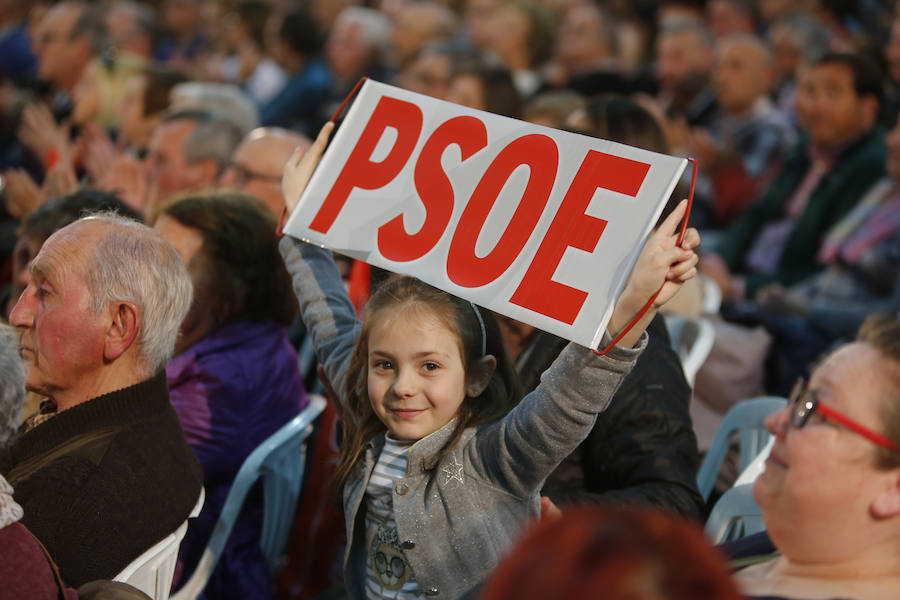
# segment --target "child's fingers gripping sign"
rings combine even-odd
[[[282,192],[284,196],[286,210],[288,214],[292,213],[298,202],[321,158],[334,127],[334,122],[329,121],[321,129],[316,139],[306,152],[298,148],[286,162],[283,170],[282,187]]]

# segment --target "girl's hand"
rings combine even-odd
[[[620,342],[623,346],[632,347],[657,310],[675,295],[684,282],[695,277],[698,258],[694,250],[700,243],[699,233],[693,227],[687,230],[681,246],[677,246],[678,229],[686,210],[686,201],[682,201],[649,238],[634,267],[623,292],[616,304],[608,328],[611,334],[616,335],[626,327],[641,310],[650,298],[659,290],[652,307]]]
[[[334,126],[334,122],[329,121],[321,129],[316,139],[306,152],[298,148],[287,161],[283,170],[282,191],[284,197],[286,210],[288,215],[292,213],[308,183],[320,160]]]

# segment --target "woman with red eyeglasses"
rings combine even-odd
[[[765,525],[777,552],[774,558],[739,571],[736,576],[746,595],[759,599],[844,599],[867,600],[900,598],[900,320],[895,316],[870,317],[860,330],[857,340],[834,351],[814,370],[809,382],[798,382],[786,408],[768,417],[767,428],[777,437],[765,469],[754,485],[754,496],[762,510]]]

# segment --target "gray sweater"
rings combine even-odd
[[[541,378],[541,384],[501,420],[466,430],[453,449],[442,458],[438,455],[452,435],[455,421],[414,444],[409,451],[406,477],[394,482],[393,510],[401,545],[425,597],[459,598],[481,583],[512,545],[525,524],[539,515],[541,486],[548,475],[590,433],[598,413],[604,410],[647,341],[645,333],[636,349],[615,348],[602,358],[587,349],[571,343]],[[360,327],[329,251],[284,237],[279,246],[299,300],[301,313],[319,358],[336,390],[342,390],[352,349]],[[344,564],[344,578],[350,599],[365,598],[364,496],[368,481],[383,445],[383,435],[371,440],[363,463],[345,487],[343,497],[348,543]]]

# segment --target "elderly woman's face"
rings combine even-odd
[[[867,528],[876,522],[872,515],[872,505],[884,490],[889,488],[897,473],[876,468],[877,446],[867,439],[842,426],[814,414],[803,428],[797,429],[789,426],[789,407],[767,418],[767,427],[777,438],[764,470],[755,483],[754,495],[762,510],[767,529],[779,550],[790,560],[821,562],[839,561],[871,543]],[[821,401],[863,425],[876,431],[883,431],[880,403],[891,394],[887,371],[892,366],[880,352],[868,343],[853,343],[843,347],[828,357],[814,372],[809,387],[817,392]]]

